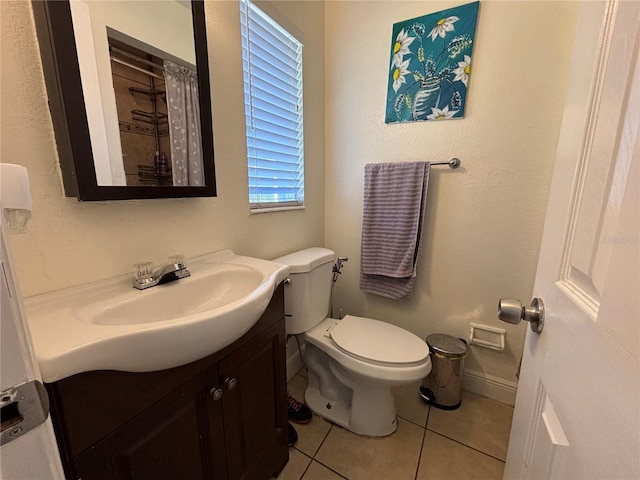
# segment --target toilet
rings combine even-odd
[[[308,384],[305,394],[305,402],[314,413],[357,434],[376,437],[392,434],[398,428],[392,387],[419,381],[429,374],[431,367],[428,345],[421,338],[397,326],[377,320],[349,315],[340,320],[329,317],[334,252],[328,249],[315,247],[295,252],[273,260],[290,266],[290,280],[285,286],[285,310],[287,334],[299,334],[305,343],[305,362],[308,368]]]

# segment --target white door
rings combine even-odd
[[[14,273],[13,264],[3,225],[0,231],[0,384],[2,411],[2,425],[1,432],[3,444],[0,448],[0,480],[55,480],[64,478],[59,454],[50,418],[41,423],[44,417],[38,401],[39,397],[31,387],[37,384],[33,380],[42,381],[32,349],[28,329],[25,321],[24,308],[18,283]],[[0,215],[2,210],[0,203]]]
[[[569,86],[533,296],[543,299],[546,308],[545,325],[540,335],[528,330],[505,470],[504,479],[640,479],[640,194],[640,72],[639,49],[640,1],[607,2],[584,1],[581,6]]]

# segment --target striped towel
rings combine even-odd
[[[360,287],[364,291],[395,299],[410,298],[413,291],[428,184],[430,164],[426,162],[405,162],[401,163],[378,163],[365,165],[363,215],[361,250],[361,266]]]

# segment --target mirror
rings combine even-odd
[[[122,1],[105,2],[93,0],[33,1],[33,8],[66,195],[83,200],[103,200],[211,196],[216,193],[208,61],[203,1],[168,0]]]

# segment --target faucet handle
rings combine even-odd
[[[186,258],[185,256],[180,254],[176,254],[169,257],[169,263],[171,264],[178,265],[182,268],[186,268]]]
[[[135,271],[135,277],[139,282],[144,283],[152,278],[153,272],[154,267],[152,262],[143,262],[134,265]]]

